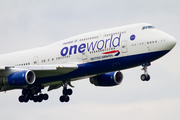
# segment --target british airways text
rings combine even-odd
[[[121,35],[120,33],[118,37],[113,37],[113,35],[111,35],[111,37],[109,39],[96,41],[95,42],[85,43],[87,44],[83,43],[79,45],[80,46],[74,45],[62,48],[61,53],[60,51],[61,56],[66,56],[67,54],[72,55],[72,54],[76,54],[77,52],[82,53],[86,50],[90,51],[94,51],[96,49],[100,50],[103,49],[107,48],[109,44],[109,48],[114,47],[120,46],[120,41]]]

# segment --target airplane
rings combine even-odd
[[[4,54],[0,54],[0,91],[7,91],[11,90],[18,89],[22,90],[22,94],[18,97],[19,102],[26,103],[31,100],[35,102],[41,102],[44,100],[48,100],[49,96],[47,93],[43,94],[41,90],[48,86],[48,91],[49,91],[63,87],[62,94],[59,98],[60,102],[67,102],[71,99],[69,96],[73,93],[72,89],[67,87],[75,87],[70,83],[80,79],[89,78],[90,83],[96,86],[109,87],[113,86],[118,85],[122,82],[123,78],[122,70],[143,65],[142,66],[142,70],[145,72],[139,77],[143,81],[150,81],[150,76],[147,69],[151,64],[152,61],[156,60],[161,57],[168,53],[176,44],[176,39],[170,35],[157,29],[149,23],[140,23],[128,25],[107,29],[91,32],[79,35],[42,47],[26,50]]]

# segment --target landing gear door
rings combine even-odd
[[[122,41],[121,44],[122,48],[121,46],[122,53],[127,53],[128,51],[127,45],[127,41],[125,40],[126,41]]]

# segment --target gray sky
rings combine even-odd
[[[143,72],[140,67],[138,67],[122,71],[125,76],[121,85],[107,88],[97,87],[93,85],[86,79],[71,83],[75,86],[74,92],[69,103],[59,103],[59,97],[62,93],[62,88],[49,92],[50,99],[41,103],[36,103],[30,102],[26,104],[22,104],[18,102],[18,98],[21,93],[20,89],[4,93],[0,93],[0,106],[1,119],[12,120],[12,119],[19,120],[37,120],[41,119],[45,120],[54,119],[66,119],[70,120],[83,119],[90,120],[95,119],[112,120],[116,119],[129,120],[167,120],[171,119],[176,120],[180,120],[180,69],[180,54],[179,56],[180,46],[178,42],[174,49],[165,56],[152,63],[152,65],[147,69],[152,79],[148,82],[143,82],[140,80],[140,76]],[[179,32],[180,24],[180,0],[153,0],[149,1],[145,0],[128,0],[124,1],[120,0],[113,0],[109,1],[105,0],[91,0],[87,1],[81,0],[72,1],[44,0],[29,0],[31,1],[23,0],[10,1],[0,0],[0,54],[42,46],[76,35],[92,31],[136,23],[151,23],[157,28],[173,36],[179,41],[180,36]],[[46,93],[46,89],[42,91]]]

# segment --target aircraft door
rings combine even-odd
[[[37,56],[36,55],[33,59],[33,64],[35,65],[39,65],[39,57]]]
[[[126,40],[121,42],[122,46],[122,47],[121,50],[122,48],[122,53],[127,53],[128,49],[127,48],[127,41]]]
[[[87,62],[87,55],[85,50],[82,54],[82,62]]]
[[[121,46],[122,54],[127,54],[128,51],[127,40],[121,42]]]

